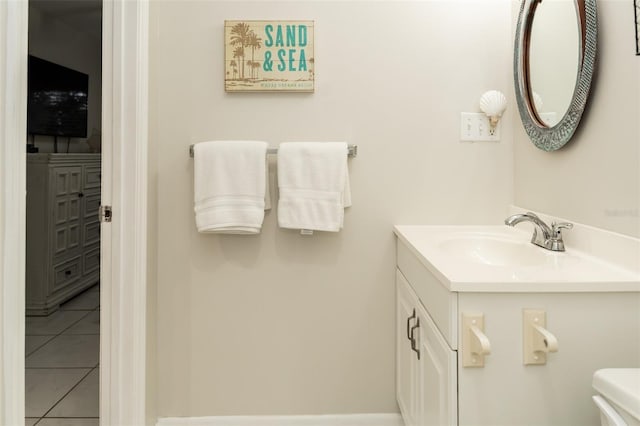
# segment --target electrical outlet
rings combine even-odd
[[[489,119],[484,113],[463,113],[461,115],[460,138],[461,141],[500,141],[500,131],[501,123],[499,121],[492,134]]]

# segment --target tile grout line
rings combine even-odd
[[[75,369],[90,369],[87,373],[66,393],[56,402],[35,422],[33,426],[37,426],[45,417],[52,410],[65,398],[90,374],[99,367],[99,361],[95,367],[53,367],[55,368],[47,367],[40,367],[30,368],[25,366],[25,373],[27,369],[60,369],[64,370]],[[92,309],[79,310],[61,310],[64,312],[71,312],[86,311],[87,313],[79,318],[78,320],[72,323],[57,334],[51,335],[29,335],[32,336],[51,336],[51,338],[33,350],[27,355],[25,353],[25,361],[30,356],[61,335],[70,328],[74,326],[92,313],[100,310],[100,302],[97,307]],[[80,335],[100,335],[100,332],[96,334],[77,334]],[[28,336],[25,332],[25,338]],[[94,417],[86,417],[90,419]],[[100,293],[100,288],[97,292]]]
[[[87,312],[87,313],[71,324],[65,328],[58,334],[54,334],[30,335],[31,336],[52,336],[56,337],[62,334],[71,327],[73,326],[83,319],[87,317],[90,313],[100,309],[100,299],[98,302],[98,306],[94,308],[84,309],[61,309],[60,306],[56,312]],[[85,291],[75,296],[72,300],[85,294],[90,292],[86,289]],[[27,336],[26,332],[24,336]],[[100,290],[97,291],[100,293]]]
[[[88,310],[66,311],[62,311],[58,310],[57,312],[86,312],[86,314],[78,318],[77,320],[70,324],[59,332],[60,333],[54,334],[33,334],[29,335],[25,334],[25,336],[52,336],[56,337],[63,333],[71,327],[73,326],[90,314],[90,313],[94,311],[95,310]]]
[[[61,370],[88,369],[92,369],[97,367],[95,366],[82,366],[78,367],[26,367],[25,370]]]
[[[51,338],[41,345],[32,351],[27,355],[25,355],[25,360],[30,356],[56,338],[60,336],[66,331],[84,319],[93,312],[95,312],[92,310],[87,311],[87,313],[74,322],[72,323],[57,334],[53,334],[31,335],[25,335],[25,339],[28,336],[52,336]],[[80,335],[98,335],[101,333],[93,334],[77,334]],[[70,311],[65,311],[68,312]]]
[[[88,310],[90,311],[86,311],[87,313],[81,317],[76,321],[71,324],[67,327],[62,330],[59,334],[60,335],[61,335],[66,331],[81,321],[89,315],[90,315],[92,311]],[[69,312],[68,310],[67,312]],[[77,310],[76,312],[78,312]]]
[[[81,419],[95,419],[99,420],[99,417],[46,417],[48,418],[41,417],[43,418],[39,418],[33,426],[37,426],[42,420],[53,419],[63,420],[68,419],[72,419],[76,420]]]
[[[31,355],[47,344],[56,337],[58,336],[54,335],[35,335],[38,336],[45,336],[50,337],[50,338],[40,345],[38,346],[29,353],[27,355],[25,350],[25,360]],[[25,335],[25,340],[27,336]]]
[[[99,333],[88,333],[84,332],[86,333],[82,333],[64,334],[67,336],[84,335],[99,335]],[[38,335],[41,336],[45,336],[58,337],[62,334],[58,335]],[[32,336],[33,338],[33,335]]]
[[[79,384],[91,374],[98,367],[96,367],[89,369],[89,370],[75,385],[56,402],[45,412],[38,422],[39,422],[46,417],[49,412],[50,412],[61,402],[76,388],[77,388]]]
[[[56,335],[29,335],[29,337],[50,337],[50,339],[49,339],[37,347],[27,354],[25,354],[25,359],[44,346],[49,343],[55,338],[61,336],[63,333]],[[81,336],[100,335],[99,331],[98,333],[81,333],[67,334],[67,336]],[[84,316],[81,320],[85,318]]]
[[[40,417],[38,419],[34,425],[32,426],[35,426],[42,421],[49,412],[57,405],[74,389],[96,368],[92,368],[88,367],[86,368],[75,368],[78,369],[89,369],[89,371],[81,378],[79,380],[74,386],[57,401]],[[61,369],[65,369],[65,368],[58,368]],[[70,369],[71,368],[67,368],[66,369]]]

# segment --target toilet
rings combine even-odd
[[[593,396],[593,400],[600,411],[601,423],[604,426],[640,426],[640,368],[613,368],[599,370],[594,373],[592,385],[599,395]]]

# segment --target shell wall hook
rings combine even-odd
[[[501,92],[494,89],[483,94],[480,99],[480,109],[489,117],[490,123],[490,133],[492,136],[495,132],[496,127],[507,105],[507,101],[506,96]]]

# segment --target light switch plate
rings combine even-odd
[[[483,113],[471,113],[463,112],[461,114],[460,127],[460,141],[500,141],[501,120],[497,125],[493,134],[491,134],[489,118]]]

